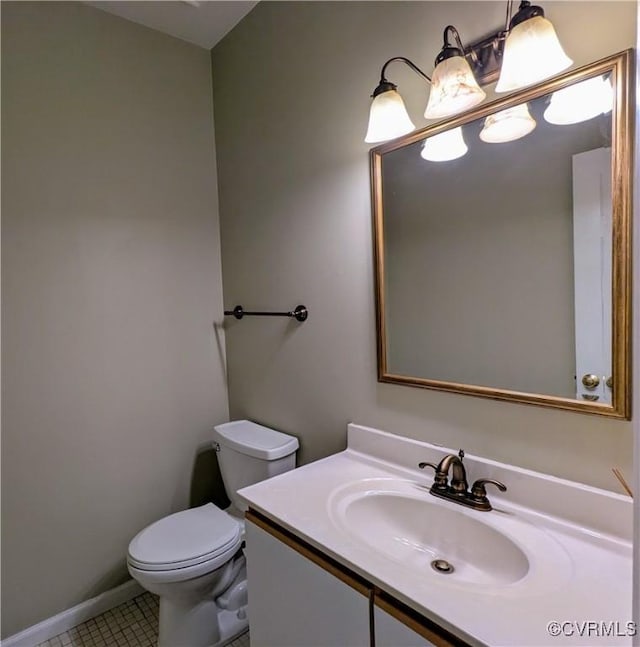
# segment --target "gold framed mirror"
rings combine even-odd
[[[378,381],[629,419],[631,408],[630,341],[631,313],[632,106],[630,69],[632,52],[628,50],[556,77],[473,110],[376,147],[370,151],[375,258],[378,365]]]

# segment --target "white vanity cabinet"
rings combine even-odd
[[[411,610],[358,575],[347,569],[260,514],[250,510],[246,516],[246,545],[251,643],[253,647],[461,647],[466,644]]]
[[[248,520],[246,524],[246,548],[249,595],[249,612],[251,643],[253,647],[369,647],[370,639],[368,591],[358,582],[348,583],[339,578],[292,546],[283,535],[279,537]]]

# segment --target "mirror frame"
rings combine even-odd
[[[378,366],[378,381],[495,399],[631,420],[631,244],[633,133],[632,110],[633,89],[631,82],[632,50],[629,49],[498,99],[467,112],[374,147],[370,151],[370,162],[374,235],[374,253]],[[556,396],[395,374],[388,371],[385,320],[385,306],[384,273],[385,267],[382,168],[383,155],[444,131],[485,117],[492,113],[551,93],[575,82],[610,72],[614,89],[614,104],[612,112],[612,248],[614,252],[612,262],[612,376],[614,385],[611,405]]]

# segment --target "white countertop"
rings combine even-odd
[[[336,523],[336,498],[341,492],[370,480],[384,479],[402,489],[432,484],[433,476],[412,466],[421,460],[437,462],[450,450],[350,424],[348,450],[239,491],[250,506],[438,624],[473,645],[535,646],[550,645],[631,645],[630,631],[632,590],[631,500],[627,497],[475,457],[464,457],[469,479],[490,477],[502,480],[509,488],[507,495],[489,494],[495,510],[481,513],[432,496],[424,489],[424,496],[437,505],[450,506],[482,523],[491,523],[508,534],[514,527],[530,544],[524,548],[530,563],[529,574],[514,584],[486,586],[456,584],[433,572],[418,573],[384,557]],[[554,570],[545,561],[545,552],[554,554],[561,567]],[[548,629],[549,622],[559,622],[561,635],[552,637]]]

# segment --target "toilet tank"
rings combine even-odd
[[[240,420],[214,426],[214,444],[216,448],[220,470],[227,494],[233,505],[240,511],[244,511],[247,507],[236,493],[241,488],[267,479],[295,468],[295,454],[299,446],[297,438],[247,420]]]

